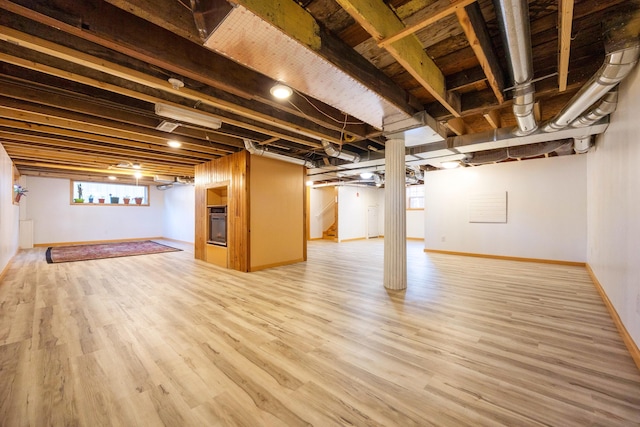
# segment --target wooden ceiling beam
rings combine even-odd
[[[44,0],[26,7],[16,1],[0,0],[0,7],[20,16],[62,31],[72,36],[91,42],[168,71],[175,77],[182,76],[221,90],[240,98],[231,103],[228,96],[219,98],[229,111],[274,125],[279,121],[256,102],[261,103],[296,116],[302,119],[295,130],[305,130],[304,122],[308,121],[340,133],[345,115],[340,111],[314,99],[315,109],[298,97],[297,108],[275,101],[268,91],[275,81],[242,66],[212,51],[167,31],[179,24],[169,20],[157,26],[107,3],[101,2],[91,5],[87,2],[71,2],[63,0]],[[368,131],[366,126],[349,124],[344,131],[363,137]],[[337,143],[339,139],[329,133],[321,137]],[[62,11],[58,19],[47,15],[51,10]],[[165,9],[164,3],[176,3],[158,0],[155,9]],[[243,105],[240,99],[252,101],[250,109]],[[353,118],[349,118],[349,123],[358,122]],[[252,110],[256,111],[255,115],[251,114]]]
[[[574,0],[559,0],[558,9],[558,83],[559,93],[567,90],[567,85],[569,66],[572,26],[573,20]]]
[[[0,60],[23,68],[36,71],[122,95],[154,104],[160,102],[182,108],[187,106],[162,99],[153,94],[142,92],[142,88],[135,90],[128,89],[124,87],[109,83],[69,71],[60,69],[34,60],[6,54],[0,51]],[[305,139],[293,137],[291,133],[284,133],[277,130],[283,128],[298,133],[304,132],[309,136],[318,140],[322,134],[330,141],[340,141],[338,133],[331,136],[314,131],[306,132],[285,121],[276,119],[272,116],[263,116],[261,122],[265,124],[270,124],[275,127],[269,130],[262,126],[249,124],[248,122],[226,116],[215,115],[211,114],[213,118],[222,119],[224,123],[287,140],[315,148],[321,148],[321,144]],[[164,85],[164,91],[189,99],[193,103],[201,102],[212,107],[225,110],[224,106],[217,102],[214,98],[200,92],[184,89],[179,93],[163,80],[150,77],[148,83],[132,80],[142,86],[158,90]],[[108,65],[107,61],[95,60],[102,64],[99,68]],[[142,73],[131,71],[142,79]],[[7,27],[0,27],[0,40],[3,36],[1,31]],[[114,71],[113,75],[118,76],[119,72]],[[40,52],[50,55],[55,53]],[[42,50],[49,50],[43,47]],[[117,65],[116,68],[123,68]]]
[[[497,129],[500,128],[502,123],[500,113],[498,109],[494,109],[482,114],[484,115],[483,116],[493,129]]]
[[[19,146],[23,146],[25,150],[50,149],[69,155],[77,152],[84,153],[92,153],[94,155],[112,159],[111,163],[117,163],[121,161],[138,162],[146,160],[167,162],[165,164],[193,166],[209,160],[201,157],[199,158],[180,156],[170,156],[159,153],[145,152],[139,150],[108,146],[89,142],[80,142],[53,136],[42,136],[23,134],[16,132],[8,132],[0,129],[0,139],[5,144],[11,144],[15,147]]]
[[[487,79],[488,84],[493,91],[499,104],[504,103],[504,97],[503,93],[505,80],[490,38],[487,27],[478,4],[474,3],[466,7],[458,9],[456,12],[459,22],[466,35],[470,45],[474,52],[482,68]]]
[[[95,174],[99,174],[121,176],[125,176],[133,179],[132,172],[128,171],[109,169],[98,169],[88,166],[68,165],[51,163],[35,160],[21,160],[19,159],[13,162],[20,170],[23,165],[27,168],[40,168],[48,170],[56,170],[80,172],[85,172]],[[154,175],[164,174],[174,176],[194,176],[194,167],[190,170],[181,170],[173,169],[170,171],[158,172],[160,171],[142,171],[143,178],[146,177],[152,179]]]
[[[425,53],[420,42],[415,35],[409,35],[385,46],[385,48],[396,60],[400,64],[455,117],[460,117],[460,100],[456,93],[447,91],[444,75],[430,57]],[[393,35],[404,29],[404,24],[384,2],[372,3],[366,0],[335,0],[376,40],[382,40],[389,36]]]
[[[167,141],[174,138],[168,137],[157,138],[107,127],[92,124],[86,121],[57,117],[53,114],[25,110],[7,106],[0,106],[0,123],[4,119],[14,120],[18,123],[26,123],[52,126],[57,129],[65,129],[87,134],[87,138],[92,139],[92,135],[109,137],[121,141],[123,146],[141,149],[145,148],[173,155],[177,153],[188,153],[202,157],[207,156],[217,157],[227,155],[231,152],[214,149],[209,149],[203,145],[184,142],[179,151],[168,147]]]
[[[7,79],[0,78],[0,104],[20,110],[73,120],[73,121],[91,124],[107,129],[114,129],[129,132],[132,136],[128,139],[159,142],[163,140],[174,139],[180,140],[185,148],[206,153],[218,154],[235,152],[240,148],[244,148],[241,139],[213,132],[207,133],[211,135],[210,141],[204,142],[192,132],[185,131],[179,128],[169,134],[155,129],[160,122],[157,118],[139,114],[133,111],[120,107],[106,105],[97,103],[95,99],[84,99],[77,96],[71,97],[61,93],[56,93],[49,90],[42,90]]]
[[[385,47],[390,44],[435,23],[440,20],[448,16],[456,13],[460,10],[462,10],[469,5],[476,2],[476,0],[453,0],[450,5],[440,8],[429,15],[410,25],[392,35],[385,38],[379,41],[378,44],[381,47]]]
[[[459,136],[469,133],[468,127],[467,126],[462,118],[458,117],[454,118],[447,121],[446,126],[454,133]]]
[[[299,131],[299,129],[293,129],[290,123],[276,118],[271,115],[264,115],[248,109],[239,107],[232,103],[214,98],[202,92],[187,88],[175,88],[165,80],[154,77],[132,69],[56,44],[4,26],[0,26],[0,40],[16,44],[28,49],[123,79],[150,88],[185,98],[195,103],[202,103],[232,113],[247,117],[281,128]],[[71,75],[67,72],[58,72],[52,67],[38,67],[39,64],[28,64],[24,61],[14,62],[4,58],[8,56],[0,53],[0,57],[7,62],[66,78],[99,88],[126,95],[152,103],[160,102],[184,108],[184,106],[141,93],[79,75]],[[247,127],[245,122],[215,115],[211,117],[239,127]],[[316,138],[324,138],[337,143],[339,139],[314,130],[308,129],[304,130]],[[314,143],[304,140],[300,140],[302,144],[321,149],[320,143]],[[253,130],[264,132],[263,128]],[[205,115],[210,115],[203,111],[199,111]]]
[[[40,124],[33,122],[27,122],[8,119],[4,117],[0,117],[0,134],[14,133],[18,135],[30,132],[37,132],[42,135],[47,136],[52,136],[55,138],[72,139],[76,141],[88,141],[89,143],[98,144],[98,150],[102,147],[102,151],[108,152],[115,149],[129,150],[133,153],[154,153],[158,156],[165,156],[167,161],[174,159],[179,160],[181,156],[176,150],[166,145],[159,146],[142,142],[130,141],[102,135],[87,133],[82,128],[76,129],[55,127],[55,121],[53,126]],[[220,156],[211,154],[197,153],[191,152],[186,155],[198,159],[204,162]]]

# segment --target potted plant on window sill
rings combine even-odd
[[[135,197],[134,200],[137,205],[141,205],[142,203],[143,197]]]
[[[102,196],[98,198],[98,203],[103,204],[105,203],[105,198],[106,197]]]
[[[123,200],[124,204],[127,204],[128,205],[130,201],[131,197],[130,199],[130,196],[124,196]]]
[[[113,204],[119,204],[119,197],[117,196],[112,196],[110,193],[110,203]]]

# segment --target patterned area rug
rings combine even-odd
[[[108,258],[151,254],[178,251],[182,250],[151,241],[146,241],[121,242],[113,243],[50,247],[46,251],[46,257],[47,263],[56,263],[80,261]]]

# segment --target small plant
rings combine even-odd
[[[19,202],[22,196],[25,196],[26,198],[26,194],[28,191],[27,189],[18,184],[14,184],[15,201],[18,202]]]
[[[83,191],[80,182],[77,186],[77,190],[78,196],[77,198],[74,198],[74,203],[84,203],[84,200],[82,195]]]

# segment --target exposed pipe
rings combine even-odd
[[[590,148],[592,144],[591,145],[592,139],[592,135],[585,135],[587,136],[573,138],[575,139],[574,140],[573,148],[576,153],[583,154],[589,151]]]
[[[640,53],[640,43],[636,40],[631,46],[612,52],[608,53],[605,58],[605,62],[601,67],[594,75],[578,92],[560,112],[542,129],[546,132],[552,132],[564,128],[570,124],[591,105],[601,98],[623,79],[628,75],[638,61]]]
[[[334,146],[329,141],[325,140],[321,140],[321,143],[327,155],[331,157],[339,158],[343,160],[355,163],[359,162],[360,158],[359,154],[353,153],[345,150],[339,149],[341,150],[336,150]]]
[[[590,126],[598,121],[616,111],[618,94],[617,90],[612,90],[606,94],[603,98],[588,111],[571,123],[571,126],[575,128],[581,128]],[[576,153],[582,154],[588,152],[592,145],[593,139],[591,135],[585,135],[574,138],[573,148]]]
[[[617,108],[618,96],[617,90],[611,90],[596,104],[588,111],[571,123],[571,126],[577,128],[590,126],[605,117],[614,112]]]
[[[315,163],[309,160],[296,158],[268,151],[262,146],[258,147],[254,142],[249,139],[244,139],[245,148],[250,154],[255,155],[262,156],[283,161],[300,165],[304,166],[309,169],[317,167]]]
[[[504,46],[514,83],[515,90],[513,100],[513,111],[518,124],[516,134],[527,135],[535,131],[538,126],[534,112],[534,86],[532,82],[533,76],[531,39],[528,6],[527,0],[493,0]]]

